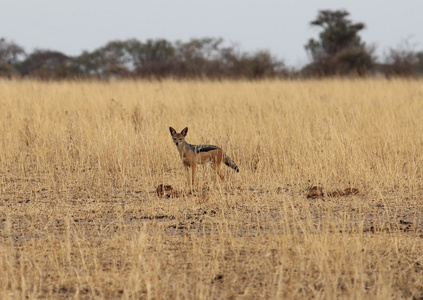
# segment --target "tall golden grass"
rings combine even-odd
[[[273,81],[178,81],[70,82],[0,81],[0,299],[97,299],[302,299],[306,298],[385,299],[422,299],[423,290],[423,81],[367,80]],[[240,174],[224,167],[226,182],[220,182],[208,167],[198,167],[195,192],[175,198],[158,197],[155,187],[164,183],[181,192],[187,191],[184,169],[169,134],[169,125],[179,130],[189,126],[187,141],[193,144],[214,144],[223,148],[240,169]],[[324,192],[315,198],[308,198],[307,194],[313,185]],[[348,188],[359,190],[355,195],[334,193]]]

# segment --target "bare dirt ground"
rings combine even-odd
[[[0,229],[2,233],[4,268],[11,268],[14,262],[19,271],[15,278],[8,278],[9,285],[2,288],[13,290],[7,295],[14,299],[26,294],[31,298],[45,298],[64,299],[74,297],[85,299],[94,298],[177,298],[275,298],[280,297],[301,298],[330,292],[333,297],[353,297],[358,294],[368,297],[376,294],[381,285],[388,285],[395,294],[405,298],[412,296],[416,299],[423,295],[421,253],[423,242],[423,209],[420,201],[409,199],[407,205],[394,199],[379,199],[375,196],[362,193],[347,196],[307,198],[309,189],[301,190],[281,186],[273,190],[237,187],[216,192],[207,188],[175,197],[158,196],[154,188],[149,191],[117,189],[108,194],[99,191],[76,188],[63,193],[50,190],[40,182],[4,178],[0,203],[3,216],[0,221]],[[336,261],[349,253],[354,257],[360,255],[363,274],[354,274],[348,265],[348,256],[340,267]],[[336,273],[336,285],[329,290],[324,278],[327,271]],[[313,257],[316,246],[325,261],[325,271]],[[16,187],[21,187],[20,197],[16,197]],[[8,190],[8,181],[14,182],[13,189]],[[15,285],[25,287],[30,290],[14,289]],[[133,261],[138,254],[140,261]],[[350,249],[338,249],[349,245]]]

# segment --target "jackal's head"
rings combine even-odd
[[[187,127],[182,130],[181,133],[177,133],[175,129],[171,127],[169,127],[170,132],[174,143],[175,143],[176,146],[182,145],[183,144],[185,140],[185,135],[186,137],[188,129]]]

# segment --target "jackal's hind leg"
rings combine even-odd
[[[224,179],[225,179],[223,174],[220,168],[221,167],[217,168],[216,169],[216,173],[218,174],[222,181],[224,181]]]
[[[211,166],[216,173],[220,178],[223,182],[224,179],[224,176],[220,168],[220,164],[217,164],[217,162],[213,162],[212,160],[211,165]]]

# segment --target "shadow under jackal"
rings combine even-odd
[[[194,186],[195,179],[196,165],[199,164],[203,164],[210,162],[212,167],[216,172],[223,181],[224,177],[220,168],[220,167],[223,160],[224,164],[233,169],[237,172],[239,172],[238,166],[226,155],[222,149],[216,146],[212,145],[193,145],[186,142],[185,139],[188,131],[187,127],[183,129],[180,133],[177,133],[175,129],[171,127],[169,127],[170,132],[173,140],[178,150],[183,163],[187,172],[188,180],[189,185],[189,177],[188,168],[191,167],[192,171],[192,185]]]

